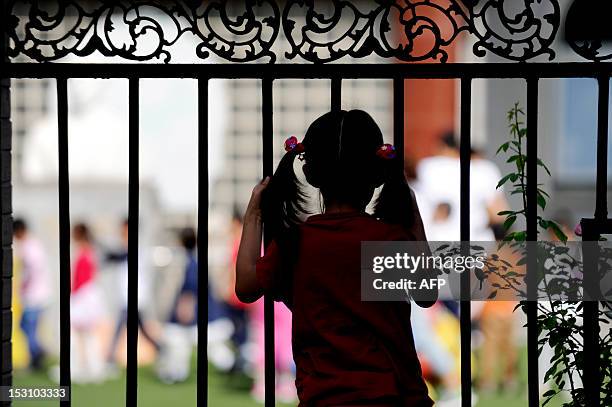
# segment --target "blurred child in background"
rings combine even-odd
[[[71,294],[71,323],[72,333],[71,366],[72,380],[76,382],[97,382],[102,380],[104,375],[104,360],[103,355],[96,332],[103,314],[104,302],[96,282],[97,278],[98,267],[93,245],[93,240],[89,227],[84,223],[79,223],[74,226],[72,235],[75,246],[75,254],[73,264]]]
[[[231,371],[233,373],[247,373],[248,346],[249,324],[249,316],[248,312],[250,307],[237,299],[234,288],[234,273],[242,228],[242,216],[236,208],[232,216],[230,232],[231,243],[230,266],[229,270],[230,282],[227,287],[227,299],[225,304],[225,313],[232,323],[232,333],[229,339],[231,343],[234,356]]]
[[[109,367],[114,368],[116,352],[118,346],[121,333],[127,324],[128,306],[128,221],[126,217],[121,224],[121,247],[114,251],[110,251],[106,255],[107,262],[116,264],[119,270],[118,282],[119,296],[121,302],[120,309],[110,347],[107,356],[107,363]],[[137,315],[138,323],[138,327],[144,338],[150,342],[158,352],[160,347],[157,342],[150,334],[143,321],[141,309],[148,296],[148,288],[146,284],[146,276],[141,271],[141,263],[139,260],[138,275],[138,311]]]
[[[180,238],[185,256],[185,264],[183,280],[164,330],[162,345],[159,357],[157,369],[158,377],[168,384],[185,381],[189,376],[192,351],[196,335],[198,291],[198,265],[196,257],[196,246],[197,240],[195,230],[188,226],[180,232]]]
[[[277,379],[275,393],[280,402],[291,403],[296,401],[297,397],[295,386],[295,365],[293,360],[291,339],[292,317],[291,311],[282,303],[274,303],[274,310],[275,364]],[[265,384],[264,378],[265,368],[265,334],[264,301],[261,299],[254,304],[251,314],[251,329],[256,351],[253,370],[254,380],[252,395],[257,401],[264,402]]]
[[[13,231],[15,239],[15,252],[20,261],[21,269],[19,293],[23,309],[20,326],[27,339],[30,364],[30,369],[37,370],[42,369],[45,352],[39,341],[38,332],[40,318],[50,299],[50,285],[49,272],[46,255],[41,243],[36,238],[32,236],[25,221],[18,218],[13,221]]]
[[[437,384],[436,389],[438,393],[436,405],[440,407],[454,407],[460,405],[461,399],[460,364],[459,359],[453,348],[456,343],[457,334],[442,336],[440,331],[446,333],[454,329],[459,330],[458,319],[443,306],[441,301],[426,310],[419,307],[413,307],[410,318],[413,329],[415,347],[423,367],[424,375],[430,385]]]
[[[239,234],[242,226],[240,218],[234,215],[229,223],[228,238],[229,255],[224,253],[224,263],[223,273],[213,276],[213,272],[208,272],[207,297],[208,310],[207,321],[207,340],[208,362],[218,370],[222,372],[236,373],[244,368],[243,360],[237,361],[244,353],[240,346],[232,346],[236,338],[242,338],[241,334],[236,335],[235,321],[232,321],[229,308],[239,302],[233,299],[231,291],[235,261],[235,252],[237,251],[236,234]],[[235,318],[239,321],[243,312],[238,308]]]

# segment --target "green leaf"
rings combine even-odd
[[[519,213],[511,210],[505,210],[497,213],[497,215],[502,216],[513,214],[515,214]]]
[[[503,177],[498,183],[496,187],[496,189],[498,189],[503,185],[514,175],[515,175],[514,173],[510,173]]]
[[[538,158],[537,160],[537,164],[545,169],[545,170],[550,177],[551,175],[551,173],[549,169],[544,163],[542,160]]]
[[[546,205],[546,201],[543,195],[539,193],[537,195],[537,204],[543,209],[545,209]]]
[[[537,190],[543,195],[547,197],[548,198],[550,198],[550,196],[547,192],[542,189],[538,188]]]
[[[504,224],[503,225],[506,230],[509,230],[512,225],[513,225],[517,218],[515,215],[513,216],[508,216],[504,222]]]
[[[548,221],[548,228],[553,230],[554,233],[557,238],[561,241],[565,243],[567,242],[568,238],[556,222],[552,221]]]
[[[500,153],[500,151],[507,152],[507,151],[509,147],[509,142],[506,142],[500,146],[496,152],[496,155]]]
[[[514,234],[514,240],[519,241],[525,241],[526,237],[526,233],[525,231],[521,231]]]

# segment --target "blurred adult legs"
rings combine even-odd
[[[497,374],[498,368],[501,372],[501,382],[506,386],[511,386],[515,384],[516,378],[517,354],[513,331],[514,321],[512,314],[506,316],[498,315],[484,316],[481,320],[481,326],[484,337],[482,352],[482,369],[480,376],[480,386],[485,391],[491,391],[495,389],[500,381],[497,378]]]
[[[20,322],[20,326],[27,339],[30,358],[30,367],[34,369],[42,368],[43,350],[38,339],[38,326],[42,310],[37,308],[26,308],[23,312],[22,317]]]
[[[120,313],[119,317],[117,321],[115,329],[107,357],[107,363],[114,363],[116,352],[121,334],[123,330],[127,325],[127,317],[128,313],[127,309],[123,309]],[[140,331],[145,338],[159,351],[160,347],[156,340],[151,336],[145,326],[140,311],[137,315],[138,319],[138,326]]]

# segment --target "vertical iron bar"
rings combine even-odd
[[[333,77],[331,80],[331,111],[341,111],[341,87],[342,77]]]
[[[275,354],[274,335],[275,331],[274,326],[274,302],[272,298],[264,295],[264,314],[265,326],[264,330],[265,340],[265,407],[275,407]],[[263,151],[262,155],[263,161],[263,177],[272,176],[273,170],[273,80],[269,77],[265,77],[262,81],[262,121]],[[268,243],[265,235],[265,224],[264,226],[264,240],[266,244]]]
[[[583,373],[586,402],[588,406],[600,406],[601,374],[598,309],[599,305],[597,293],[598,287],[598,264],[599,252],[598,248],[592,248],[591,264],[585,270],[585,301],[583,305],[583,316],[584,364],[585,368]],[[606,74],[597,77],[598,83],[598,112],[596,193],[595,221],[604,223],[608,215],[607,203],[608,131],[609,93],[609,78]],[[583,236],[583,241],[598,241],[601,232],[586,227]]]
[[[607,190],[608,186],[607,182],[608,152],[608,120],[609,98],[609,79],[608,75],[598,76],[598,124],[597,147],[597,164],[596,187],[596,201],[595,218],[602,220],[606,219],[608,214],[607,203]]]
[[[399,162],[404,166],[404,130],[405,110],[404,103],[405,105],[404,96],[404,77],[397,77],[393,79],[393,95],[394,111],[393,116],[394,134],[394,138],[393,142]]]
[[[9,60],[7,51],[9,42],[8,31],[9,30],[5,28],[8,26],[9,6],[9,1],[1,1],[0,4],[0,63],[0,67],[3,67],[10,62]]]
[[[526,213],[527,233],[526,239],[529,243],[538,241],[537,220],[537,165],[538,143],[538,77],[527,77],[527,161],[526,165],[527,181],[527,209]],[[532,247],[527,247],[528,260],[527,265],[527,334],[528,356],[528,401],[530,407],[539,406],[538,346],[537,293],[537,259],[534,253],[530,253]]]
[[[12,312],[11,308],[12,290],[12,216],[11,158],[12,138],[11,109],[10,100],[11,82],[9,78],[0,78],[0,268],[0,386],[12,386]],[[8,37],[3,30],[0,39],[0,62],[3,66],[9,63],[7,53]],[[1,2],[0,7],[0,27],[6,27],[7,8],[7,2]],[[10,406],[11,402],[0,402],[0,406]],[[1,68],[0,73],[5,71]]]
[[[138,335],[138,249],[139,215],[139,82],[137,78],[129,78],[129,144],[128,209],[128,294],[127,337],[127,365],[126,388],[126,406],[137,407],[137,389]]]
[[[597,285],[597,278],[590,278],[591,282],[587,282],[589,279],[587,273],[596,275],[598,268],[597,260],[600,254],[597,247],[588,247],[584,250],[585,260],[587,253],[589,262],[585,264],[585,300],[583,304],[582,314],[583,318],[583,352],[584,364],[583,377],[586,405],[595,407],[600,405],[600,391],[601,387],[600,362],[598,310],[599,302],[594,299],[589,299],[587,293],[592,282]],[[595,230],[591,230],[583,234],[583,242],[590,242],[597,241],[599,235]]]
[[[198,198],[197,237],[198,271],[198,314],[197,373],[197,407],[203,407],[207,405],[207,384],[206,380],[207,374],[207,326],[208,304],[204,299],[205,293],[204,289],[208,290],[208,277],[207,273],[208,257],[207,235],[208,227],[208,101],[208,78],[198,78]]]
[[[60,386],[71,386],[70,353],[71,346],[70,309],[71,276],[70,265],[70,217],[69,194],[69,162],[68,139],[68,111],[67,78],[59,78],[57,82],[58,135],[58,162],[59,166],[58,179],[59,201],[59,221],[60,281]],[[66,407],[71,405],[71,401],[61,401],[59,406]]]
[[[470,225],[470,171],[471,149],[471,88],[472,80],[469,76],[460,79],[461,96],[460,139],[460,226],[461,250],[464,255],[469,255]],[[470,273],[465,272],[460,276],[460,332],[461,366],[461,398],[463,407],[472,407],[471,350],[471,326]]]

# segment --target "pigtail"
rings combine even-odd
[[[415,204],[413,196],[404,174],[403,165],[397,157],[392,159],[384,159],[386,166],[383,177],[383,185],[376,202],[374,210],[374,216],[385,222],[399,224],[407,229],[411,229],[415,224]]]
[[[264,191],[262,198],[262,216],[264,232],[266,243],[274,240],[280,249],[281,272],[280,277],[283,281],[280,286],[290,287],[293,279],[293,269],[297,260],[299,241],[298,225],[302,222],[302,216],[306,214],[307,197],[293,168],[296,156],[301,153],[292,149],[283,156],[268,186]],[[283,299],[287,306],[292,307],[292,296],[289,292],[289,297]]]
[[[301,217],[307,212],[305,210],[307,198],[293,168],[296,156],[300,153],[293,150],[287,152],[282,158],[262,198],[262,214],[266,238],[270,240],[274,239],[281,240],[283,236],[289,231],[302,222]]]

